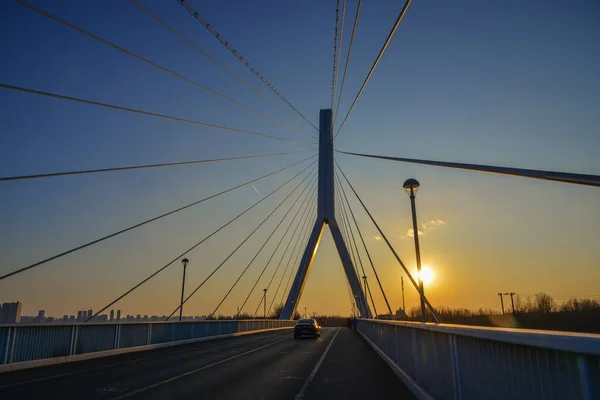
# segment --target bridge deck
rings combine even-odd
[[[347,328],[325,328],[320,339],[293,340],[291,331],[275,332],[225,339],[91,360],[0,374],[0,399],[56,398],[67,399],[73,398],[98,399],[116,398],[185,399],[190,398],[217,399],[293,399],[300,395],[307,399],[414,398],[410,392],[377,354],[360,338]]]

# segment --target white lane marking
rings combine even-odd
[[[315,366],[301,389],[295,397],[295,400],[299,400],[302,399],[309,385],[312,381],[317,372],[324,360],[334,341],[339,332],[340,328],[338,328],[332,339],[319,360]]]
[[[145,391],[187,376],[223,363],[227,362],[246,355],[259,351],[263,349],[279,343],[283,341],[291,339],[291,337],[288,337],[281,339],[243,353],[224,359],[187,372],[165,380],[152,384],[134,391],[115,398],[117,400],[129,397]]]
[[[100,370],[124,365],[134,363],[151,360],[162,357],[168,357],[177,356],[183,353],[188,353],[192,352],[200,354],[214,354],[216,351],[209,351],[190,349],[180,349],[180,351],[175,351],[146,357],[142,357],[135,359],[105,365],[67,372],[60,374],[37,378],[32,380],[17,382],[17,383],[0,386],[0,389],[3,389],[15,387],[63,377],[78,374]],[[260,338],[253,338],[252,340],[248,340],[247,343],[251,343],[260,340]],[[275,334],[273,335],[265,335],[263,339],[279,335]],[[204,341],[199,343],[205,343]],[[240,353],[237,350],[235,352]]]

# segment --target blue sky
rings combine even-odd
[[[510,1],[501,3],[468,1],[457,4],[440,1],[414,1],[355,109],[335,144],[338,149],[390,155],[599,174],[600,34],[600,7],[596,2]],[[600,196],[598,189],[338,156],[340,162],[408,264],[414,263],[412,246],[405,236],[410,224],[409,203],[400,186],[407,177],[419,178],[423,186],[418,198],[421,221],[442,220],[445,224],[424,231],[423,256],[437,274],[430,290],[432,304],[466,307],[497,307],[497,291],[513,291],[525,294],[546,291],[558,297],[595,295],[600,248],[597,244]],[[0,270],[2,274],[308,157],[309,153],[274,158],[4,183],[0,184]],[[1,89],[0,94],[0,172],[2,176],[267,153],[305,149],[312,145],[260,138]],[[225,101],[15,3],[7,2],[0,13],[0,82],[301,140],[307,138]],[[26,314],[45,308],[54,316],[104,304],[258,199],[253,187],[248,187],[0,283],[1,301],[23,300]],[[290,101],[316,124],[319,110],[330,106],[335,1],[189,2]],[[31,1],[42,9],[288,124],[298,124],[128,2]],[[402,6],[398,1],[377,1],[363,4],[340,111],[343,118]],[[325,235],[302,301],[318,312],[345,313],[349,308],[343,276],[329,234]],[[176,2],[140,1],[146,7],[285,109],[279,100]],[[190,254],[189,284],[198,283],[284,197],[283,192],[243,219],[227,235]],[[177,265],[122,302],[123,312],[157,314],[168,313],[177,305],[181,271]],[[209,313],[278,220],[274,220],[215,277],[214,283],[190,302],[190,313]],[[394,307],[399,307],[399,270],[363,214],[360,218]],[[254,185],[265,194],[301,170],[301,166]],[[342,54],[344,63],[357,2],[349,0]],[[222,307],[229,314],[246,295],[250,279]],[[271,250],[271,243],[248,274],[255,278]],[[409,307],[415,302],[414,290],[406,293]],[[340,300],[323,303],[324,295]],[[380,294],[376,299],[378,308],[384,308]]]

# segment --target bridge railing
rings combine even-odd
[[[47,364],[73,359],[84,358],[76,356],[98,352],[96,356],[120,353],[132,348],[140,350],[174,344],[205,340],[209,338],[232,336],[260,331],[293,327],[295,321],[277,320],[194,320],[196,321],[111,323],[45,324],[22,324],[0,325],[0,371],[10,369],[7,364],[30,362],[35,360],[54,359]]]
[[[427,324],[393,321],[359,320],[358,330],[395,371],[419,398],[458,399],[600,399],[600,335],[514,329],[492,328],[439,324]]]

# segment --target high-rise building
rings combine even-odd
[[[118,322],[120,322],[121,316],[121,310],[119,310],[121,309],[117,310],[117,313],[116,318]]]
[[[110,313],[110,321],[112,322],[114,319],[114,310],[111,310]]]
[[[12,303],[2,303],[0,310],[0,323],[16,323],[20,322],[21,316],[22,302],[14,302]]]
[[[38,315],[35,319],[35,322],[39,323],[43,323],[46,322],[45,311],[46,310],[40,310],[38,311]]]
[[[79,310],[77,316],[77,321],[80,322],[82,321],[83,317],[83,311]]]
[[[91,318],[93,313],[92,314],[92,309],[89,309],[87,312],[87,318]]]

